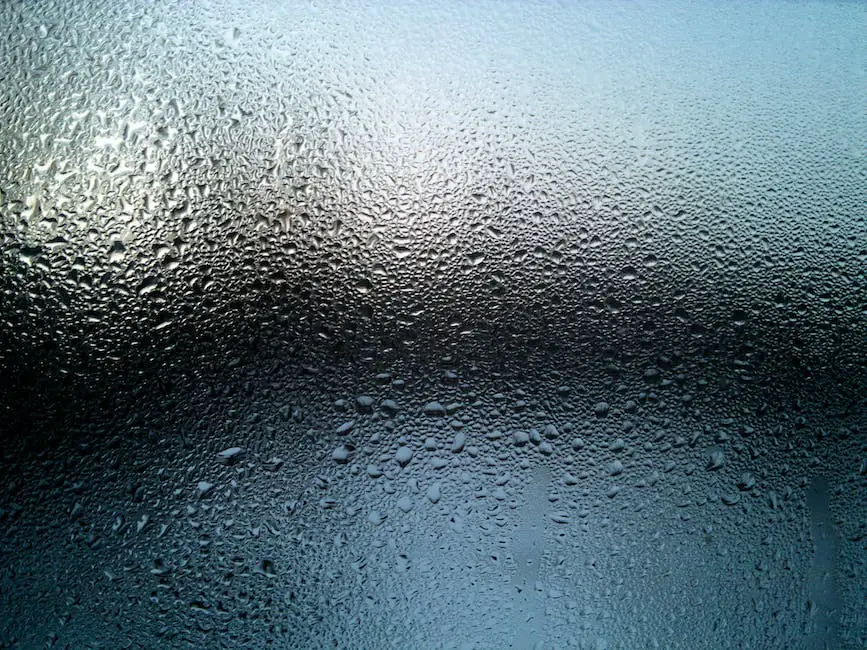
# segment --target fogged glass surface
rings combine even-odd
[[[867,646],[867,451],[865,285],[867,189],[867,9],[863,3],[512,3],[10,1],[0,3],[0,575],[0,648],[535,648],[862,648]]]

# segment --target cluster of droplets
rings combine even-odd
[[[778,607],[796,620],[801,603],[785,587],[787,576],[809,574],[813,552],[788,540],[803,533],[804,519],[828,525],[821,504],[832,497],[804,481],[819,460],[858,432],[820,429],[834,420],[813,419],[821,434],[802,435],[803,426],[785,412],[729,407],[727,418],[692,417],[690,409],[665,407],[673,369],[644,373],[638,382],[576,368],[549,364],[541,374],[507,372],[449,357],[432,367],[371,371],[370,362],[301,370],[292,362],[264,367],[233,359],[234,379],[221,370],[209,384],[190,378],[158,395],[144,393],[124,435],[108,433],[124,420],[119,412],[92,416],[104,431],[95,438],[92,430],[60,440],[58,448],[6,459],[20,477],[6,486],[0,513],[6,533],[3,544],[19,554],[3,578],[4,589],[23,589],[16,576],[40,566],[72,595],[85,585],[109,608],[126,598],[143,599],[124,619],[126,628],[176,646],[224,637],[240,643],[278,636],[297,648],[327,641],[329,636],[363,642],[385,632],[366,626],[349,631],[341,622],[383,608],[414,620],[408,633],[414,644],[429,645],[437,634],[433,621],[451,620],[456,634],[495,638],[513,628],[517,611],[537,611],[546,621],[574,626],[580,638],[663,638],[688,632],[658,613],[674,607],[697,635],[702,624],[674,591],[662,593],[623,578],[635,574],[645,586],[660,580],[732,580],[764,594],[754,607]],[[641,637],[612,624],[611,616],[655,602]],[[858,519],[834,516],[842,538],[828,538],[827,549],[864,539]],[[864,484],[864,462],[841,467],[840,484]],[[73,604],[60,607],[60,620],[74,621],[100,612]],[[464,592],[466,615],[439,597],[458,586]],[[696,398],[701,413],[719,412],[718,396]],[[76,624],[66,633],[46,620],[40,623],[61,639],[75,639]],[[81,569],[77,588],[63,574],[72,558]],[[820,506],[803,507],[803,495],[815,493]],[[10,621],[31,616],[16,609]]]
[[[789,7],[769,31],[765,9],[693,7],[690,28],[652,8],[495,6],[317,7],[291,3],[138,5],[102,2],[2,2],[0,13],[0,347],[0,421],[14,433],[0,450],[0,602],[0,646],[114,647],[530,647],[687,647],[863,644],[866,449],[863,444],[865,193],[857,62],[864,59],[855,7]]]

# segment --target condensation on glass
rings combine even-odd
[[[867,178],[867,7],[858,3],[411,3],[49,1],[0,3],[0,568],[0,648],[862,648],[867,646],[867,460],[865,287]]]

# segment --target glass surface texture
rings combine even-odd
[[[0,648],[289,648],[408,649],[867,648],[867,163],[867,4],[855,2],[395,2],[5,0],[0,9]]]

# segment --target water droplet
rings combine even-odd
[[[340,436],[346,435],[352,431],[355,425],[355,420],[351,420],[344,423],[337,427],[336,431],[337,435],[342,435]]]
[[[232,465],[236,463],[245,456],[245,449],[241,447],[231,447],[222,451],[217,454],[217,461],[226,465]]]
[[[446,409],[438,402],[434,401],[428,403],[423,407],[423,411],[426,415],[431,416],[441,417],[446,415]]]
[[[441,497],[441,489],[439,483],[434,483],[429,486],[426,491],[426,495],[430,502],[435,504],[438,503]]]
[[[197,494],[200,499],[206,496],[214,489],[214,485],[212,483],[205,481],[201,481],[197,483]]]
[[[367,517],[368,522],[376,526],[380,525],[387,519],[387,514],[381,511],[376,510],[370,512]]]
[[[560,524],[569,524],[572,520],[570,514],[566,511],[561,510],[551,513],[550,517],[553,522]]]
[[[397,506],[402,512],[406,513],[410,512],[413,508],[413,503],[411,499],[407,496],[403,496],[397,500]]]
[[[706,469],[712,471],[717,470],[723,467],[725,463],[725,455],[723,449],[712,449],[708,454],[708,459]]]
[[[350,459],[351,451],[349,447],[345,445],[341,445],[333,450],[332,455],[332,459],[338,463],[344,464]]]
[[[406,446],[400,446],[395,455],[395,459],[401,467],[406,466],[410,461],[413,455],[413,452],[411,448]]]
[[[371,396],[361,395],[356,398],[356,406],[359,411],[364,413],[368,413],[372,411],[374,400]]]
[[[741,475],[737,485],[740,490],[744,491],[748,491],[754,488],[756,484],[756,479],[750,472],[746,472]]]

